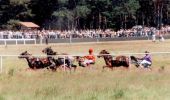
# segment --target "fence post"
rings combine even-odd
[[[99,40],[99,34],[97,32],[97,41],[96,41],[98,44]]]
[[[18,43],[17,38],[16,40],[16,46]]]
[[[70,43],[71,45],[72,41],[72,34],[70,34],[70,39],[69,37]]]
[[[43,39],[41,35],[40,39],[40,43],[42,46],[42,44]]]
[[[2,56],[0,56],[0,64],[1,62],[0,69],[0,73],[2,73],[2,66],[3,68],[2,60]]]
[[[24,41],[24,46],[26,43],[25,42],[25,38]]]
[[[36,44],[36,39],[34,39],[34,43]]]
[[[4,42],[6,47],[7,43],[6,40]]]

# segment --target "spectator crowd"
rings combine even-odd
[[[20,39],[24,38],[28,39],[32,39],[36,38],[36,39],[40,38],[57,39],[61,39],[70,38],[71,35],[71,38],[110,38],[127,37],[148,37],[154,35],[160,35],[160,34],[164,36],[170,34],[170,26],[165,26],[163,27],[159,30],[153,27],[144,27],[144,28],[141,26],[134,26],[133,28],[129,29],[121,29],[117,31],[111,30],[113,29],[99,30],[67,30],[63,31],[59,30],[21,30],[17,31],[11,30],[0,30],[0,39]]]

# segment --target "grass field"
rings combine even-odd
[[[149,71],[137,69],[133,66],[128,70],[124,70],[118,69],[111,71],[107,69],[103,72],[102,67],[104,63],[103,59],[97,59],[97,63],[90,69],[78,68],[77,72],[68,73],[70,72],[50,72],[46,70],[32,71],[28,71],[24,70],[29,67],[28,66],[25,60],[19,59],[16,57],[3,57],[3,71],[0,75],[0,100],[118,100],[116,99],[123,100],[169,100],[170,96],[170,54],[163,54],[159,55],[152,55],[153,60],[152,71]],[[89,48],[93,47],[96,54],[100,52],[100,50],[105,49],[113,53],[117,53],[140,52],[142,53],[146,50],[153,52],[168,52],[170,49],[170,41],[168,40],[164,42],[158,42],[154,43],[150,41],[138,41],[116,42],[111,42],[87,44],[50,44],[54,50],[60,53],[65,52],[72,54],[86,54]],[[34,55],[42,55],[41,50],[47,46],[45,45],[20,45],[16,46],[0,46],[0,55],[8,54],[17,55],[26,50]],[[160,69],[164,66],[164,70]],[[142,55],[138,55],[139,57]]]

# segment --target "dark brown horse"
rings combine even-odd
[[[48,47],[44,49],[43,48],[42,52],[48,55],[57,55],[57,52],[54,52],[51,47]]]
[[[99,53],[98,57],[100,57],[98,58],[103,57],[105,62],[106,66],[103,66],[103,69],[107,67],[112,69],[116,67],[121,67],[122,66],[126,68],[129,68],[129,58],[125,56],[119,56],[115,57],[115,61],[112,56],[112,55],[109,54],[111,53],[107,52],[109,51],[103,50]]]
[[[76,70],[77,66],[73,64],[73,62],[70,58],[68,54],[65,53],[59,54],[58,53],[53,51],[51,48],[52,47],[48,47],[44,49],[41,51],[47,55],[47,60],[48,58],[50,62],[51,61],[55,63],[57,69],[58,68],[61,66],[64,66],[64,62],[65,62],[66,66],[65,64],[66,68],[67,68],[71,70],[71,68],[75,68],[73,69]],[[52,57],[55,55],[61,55],[61,57],[56,58]],[[65,56],[65,61],[64,61],[64,57],[62,56]]]
[[[48,60],[47,58],[40,58],[34,57],[26,51],[22,53],[21,53],[18,58],[25,58],[26,59],[30,69],[35,69],[33,70],[37,69],[41,69],[46,68],[48,69],[48,68],[51,64]],[[50,67],[51,70],[55,70],[55,67]]]
[[[131,62],[133,64],[138,68],[140,65],[141,60],[138,58],[134,56],[130,56]]]

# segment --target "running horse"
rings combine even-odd
[[[103,66],[103,69],[107,67],[108,68],[112,69],[116,67],[120,67],[123,66],[125,68],[129,68],[129,58],[125,56],[120,55],[122,56],[116,56],[116,57],[114,60],[111,54],[110,56],[110,53],[108,51],[104,50],[103,50],[99,53],[98,58],[103,57],[105,62],[106,66]]]
[[[140,65],[141,60],[138,58],[134,56],[130,56],[132,64],[133,64],[138,68]]]
[[[35,69],[33,70],[37,69],[41,69],[46,68],[48,69],[48,68],[51,63],[45,58],[38,58],[34,57],[26,51],[24,52],[23,52],[17,57],[21,59],[22,57],[24,60],[24,57],[27,61],[28,65],[30,69]],[[54,70],[56,69],[51,67],[51,68],[49,69]]]
[[[42,50],[42,52],[46,54],[48,55],[46,56],[52,55],[56,55],[57,53],[58,52],[54,52],[51,47],[48,47]]]
[[[72,58],[74,57],[70,57],[67,53],[64,53],[60,54],[61,56],[56,59],[57,58],[55,58],[51,56],[58,55],[59,55],[58,53],[53,51],[51,47],[48,47],[42,50],[42,52],[46,54],[48,59],[49,59],[50,56],[52,59],[56,66],[56,69],[59,68],[59,67],[64,65],[64,62],[65,62],[66,65],[65,66],[69,69],[71,70],[71,68],[75,68],[73,69],[76,70],[77,66],[72,63],[74,59]],[[61,57],[63,56],[61,55],[65,56],[65,61],[64,61],[64,57]]]

